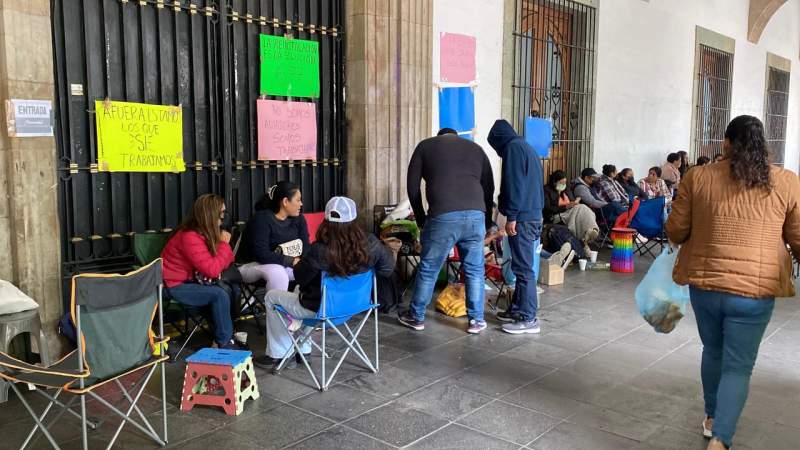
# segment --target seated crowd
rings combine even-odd
[[[374,269],[377,276],[389,277],[394,269],[392,250],[372,235],[365,233],[357,221],[357,207],[350,198],[334,197],[326,204],[325,217],[316,234],[316,241],[310,245],[308,226],[301,212],[302,198],[298,185],[280,181],[255,206],[255,211],[245,227],[237,257],[244,264],[234,265],[234,253],[230,243],[231,233],[223,229],[226,208],[222,197],[213,194],[201,195],[196,201],[182,224],[169,240],[162,253],[165,287],[165,295],[189,307],[208,307],[214,332],[214,347],[238,349],[243,345],[234,341],[234,319],[239,316],[241,304],[238,280],[248,283],[264,282],[267,292],[265,299],[267,339],[265,353],[253,359],[255,366],[272,369],[293,345],[273,307],[278,304],[291,315],[284,318],[292,331],[300,326],[302,319],[316,316],[321,300],[321,279],[323,272],[332,276],[348,276]],[[230,282],[226,282],[229,271],[234,271]]]

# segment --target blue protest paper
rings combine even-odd
[[[469,131],[475,128],[475,118],[474,95],[471,87],[448,87],[439,90],[439,128],[451,128],[457,131]]]
[[[533,117],[527,117],[525,121],[525,137],[526,141],[537,153],[542,158],[548,158],[553,141],[553,130],[551,120]]]
[[[458,136],[462,138],[470,141],[474,141],[474,138],[472,132],[468,132],[464,133],[459,133]]]

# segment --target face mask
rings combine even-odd
[[[559,192],[563,192],[566,188],[566,184],[557,184],[556,186],[556,190]]]

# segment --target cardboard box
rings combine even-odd
[[[538,283],[549,286],[556,285],[564,284],[564,269],[557,265],[551,265],[547,259],[540,260]]]

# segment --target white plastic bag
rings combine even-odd
[[[689,291],[688,286],[679,286],[671,279],[678,252],[668,245],[653,263],[645,276],[636,288],[635,295],[637,306],[641,315],[657,332],[668,333],[672,331],[686,312],[686,307],[689,300]]]

